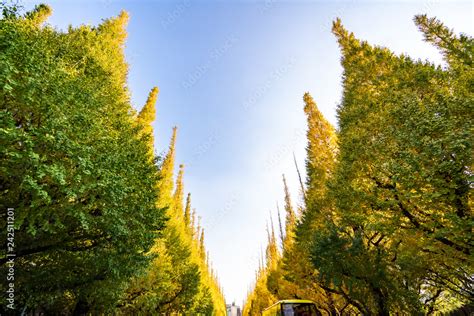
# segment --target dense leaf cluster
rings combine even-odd
[[[339,129],[336,133],[319,112],[311,96],[305,95],[305,111],[308,117],[307,177],[302,214],[295,229],[294,245],[289,248],[284,246],[280,269],[261,272],[254,290],[250,293],[245,311],[249,315],[257,315],[261,310],[258,304],[261,280],[275,275],[276,279],[267,282],[267,291],[274,295],[273,299],[310,298],[331,315],[350,314],[376,315],[433,313],[449,311],[474,301],[474,282],[472,189],[474,100],[472,63],[474,50],[474,40],[466,34],[457,36],[435,19],[416,15],[415,21],[427,41],[438,47],[445,58],[446,68],[437,67],[427,62],[415,61],[406,56],[397,56],[385,48],[372,46],[346,31],[339,20],[334,21],[333,29],[342,51],[343,79],[343,98],[338,110]]]
[[[14,208],[15,306],[17,313],[84,314],[146,312],[224,314],[224,300],[215,275],[211,270],[205,252],[203,230],[192,223],[189,208],[184,222],[182,170],[178,176],[176,189],[173,193],[174,135],[170,153],[162,159],[155,155],[152,124],[155,118],[155,105],[158,89],[154,88],[141,112],[137,114],[131,106],[127,86],[127,67],[123,51],[126,35],[127,14],[123,11],[118,17],[105,20],[97,27],[81,26],[62,32],[43,24],[52,9],[42,4],[22,16],[16,7],[2,5],[3,16],[0,20],[0,181],[1,227],[7,227],[7,208]],[[10,267],[5,247],[0,255],[0,274],[5,276]],[[1,302],[0,313],[10,312]],[[5,293],[7,285],[2,281],[0,290]]]

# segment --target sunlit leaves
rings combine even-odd
[[[140,127],[135,124],[126,89],[126,66],[123,55],[123,42],[125,38],[125,14],[107,21],[98,28],[82,26],[63,33],[42,24],[51,10],[46,6],[39,6],[24,17],[16,15],[5,16],[0,22],[0,70],[1,134],[1,199],[3,208],[11,207],[15,209],[17,269],[16,284],[18,288],[17,304],[29,309],[38,308],[53,314],[94,310],[103,312],[114,307],[130,277],[147,266],[150,259],[146,254],[163,225],[163,211],[156,207],[158,172],[153,160],[149,159],[146,139],[141,136]],[[5,269],[3,256],[1,270]]]
[[[335,22],[333,30],[341,46],[344,71],[344,90],[342,102],[338,110],[340,150],[334,179],[329,182],[330,194],[335,202],[338,220],[324,230],[315,232],[312,261],[326,283],[353,300],[361,312],[383,314],[399,311],[414,312],[418,310],[433,311],[456,306],[472,299],[472,293],[466,290],[464,273],[472,275],[472,217],[469,176],[472,164],[472,92],[464,88],[467,82],[461,79],[468,77],[471,70],[461,65],[470,65],[469,55],[472,39],[464,35],[458,39],[438,21],[421,16],[416,19],[427,40],[434,42],[444,53],[451,67],[445,70],[427,63],[411,61],[407,56],[396,56],[384,48],[372,47],[344,29],[339,20]],[[463,267],[463,272],[456,271],[455,267]],[[452,286],[446,285],[449,278]]]

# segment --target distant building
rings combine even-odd
[[[242,316],[240,307],[235,305],[235,302],[231,303],[233,304],[227,304],[226,306],[227,312],[227,316]]]

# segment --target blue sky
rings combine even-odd
[[[112,0],[82,1],[46,1],[25,1],[26,9],[40,2],[50,3],[54,11],[48,23],[64,30],[68,25],[90,24],[95,26],[103,19],[117,15],[122,8],[130,13],[126,54],[129,65],[129,84],[133,105],[139,110],[144,103],[150,89],[155,85],[160,88],[155,127],[156,146],[159,153],[167,148],[173,125],[178,127],[177,162],[185,164],[185,188],[192,193],[193,204],[202,218],[208,248],[228,301],[241,303],[254,279],[260,251],[266,241],[265,225],[271,213],[276,222],[276,202],[282,205],[283,195],[281,175],[286,174],[295,204],[300,200],[292,153],[296,155],[299,166],[304,172],[305,123],[302,98],[304,92],[309,91],[328,120],[336,125],[335,110],[341,96],[341,77],[340,54],[334,37],[330,32],[332,20],[339,16],[346,28],[373,44],[389,47],[393,51],[441,64],[441,55],[423,40],[412,21],[414,14],[424,13],[437,17],[457,32],[473,33],[473,7],[471,2],[439,1],[403,1],[395,2],[373,1],[196,1],[190,0],[166,1],[116,1]]]

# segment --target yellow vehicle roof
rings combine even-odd
[[[310,300],[293,299],[289,299],[287,300],[281,300],[273,304],[265,309],[263,310],[267,310],[271,308],[276,305],[281,304],[301,303],[308,303],[315,304],[314,302]]]
[[[291,300],[282,300],[276,303],[313,303],[314,305],[314,302],[310,300],[293,299],[289,299]]]

